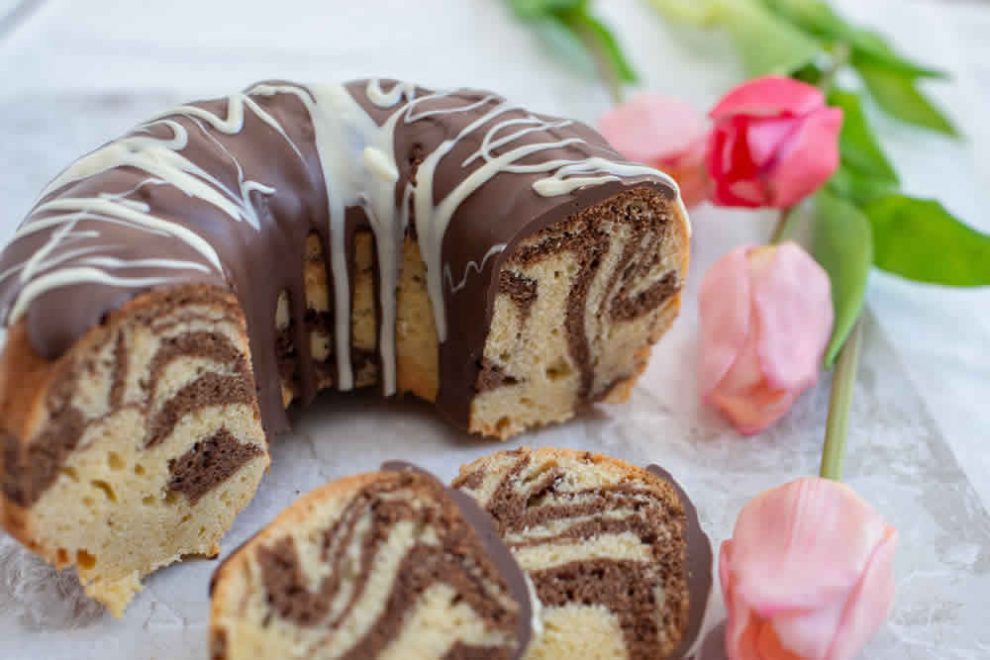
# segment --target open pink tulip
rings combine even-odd
[[[708,138],[708,126],[703,115],[685,101],[652,93],[643,93],[606,113],[599,121],[599,130],[614,148],[629,160],[650,165],[667,173],[677,181],[686,205],[694,206],[707,198],[710,187],[706,166],[706,146]]]
[[[828,107],[823,94],[818,88],[787,77],[767,76],[750,81],[733,90],[719,102],[709,115],[716,122],[708,144],[708,171],[714,183],[713,202],[721,206],[786,208],[797,203],[814,192],[830,178],[839,165],[838,137],[843,119],[842,109]]]
[[[729,660],[840,660],[853,658],[886,619],[894,596],[893,561],[897,543],[897,531],[847,485],[810,476],[770,490],[748,502],[738,517],[731,540],[722,543],[719,560],[719,575],[728,614],[726,649]]]
[[[742,434],[752,434],[764,429],[784,415],[799,395],[816,382],[819,368],[831,331],[833,319],[829,280],[825,271],[797,244],[790,242],[775,246],[741,246],[718,259],[705,276],[700,291],[700,344],[699,383],[703,399],[720,410]]]

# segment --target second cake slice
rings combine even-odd
[[[397,463],[378,472],[341,479],[305,495],[235,553],[215,572],[211,621],[211,655],[213,659],[278,658],[408,659],[443,658],[474,658],[511,659],[519,657],[527,646],[531,625],[531,608],[524,576],[496,535],[490,520],[468,497],[448,489],[428,474]]]
[[[699,631],[711,586],[711,548],[688,496],[668,473],[655,466],[644,469],[600,454],[562,449],[521,449],[493,454],[463,467],[454,484],[475,498],[493,517],[501,535],[523,570],[531,579],[542,606],[543,633],[532,645],[526,659],[589,658],[643,660],[684,657],[690,650]]]

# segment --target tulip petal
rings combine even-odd
[[[707,168],[707,143],[709,136],[707,130],[684,152],[663,159],[658,163],[658,167],[674,178],[679,185],[682,199],[689,208],[695,206],[709,198],[712,186],[712,182],[709,176]]]
[[[752,435],[763,430],[785,415],[796,400],[798,393],[787,390],[768,388],[759,369],[754,350],[747,346],[742,349],[742,354],[725,378],[709,396],[707,400],[710,404],[718,408],[729,420],[740,434]]]
[[[694,207],[707,199],[710,195],[711,183],[702,159],[695,162],[674,163],[662,162],[659,168],[664,171],[676,180],[679,186],[682,200],[688,208]]]
[[[794,243],[782,246],[738,248],[718,261],[706,275],[700,298],[701,328],[699,382],[703,398],[722,412],[741,434],[757,433],[784,415],[802,391],[814,383],[832,322],[828,278],[817,264]]]
[[[882,624],[888,614],[894,598],[895,584],[893,569],[893,562],[898,540],[898,534],[894,528],[888,527],[882,543],[877,547],[857,588],[849,600],[832,647],[827,656],[829,660],[842,660],[853,657]]]
[[[758,654],[753,658],[765,658],[769,660],[802,660],[806,657],[818,657],[816,656],[804,656],[795,653],[790,649],[783,645],[777,633],[776,627],[776,621],[763,622],[760,627],[757,642]]]
[[[755,119],[750,122],[746,137],[752,161],[762,170],[776,164],[781,146],[787,143],[800,131],[802,122],[793,118],[773,118],[771,119]]]
[[[725,636],[726,651],[730,660],[795,660],[815,658],[823,660],[851,660],[887,617],[894,593],[893,559],[897,543],[897,530],[885,524],[876,511],[847,486],[833,481],[809,477],[772,489],[751,500],[739,515],[732,538],[722,543],[719,559],[719,576],[728,615]]]
[[[788,614],[776,615],[773,622],[779,640],[785,648],[803,657],[836,660],[851,659],[874,633],[887,616],[893,598],[894,584],[892,566],[897,537],[896,530],[887,526],[883,542],[876,547],[858,584],[846,598],[836,599],[825,606],[809,611],[799,611],[792,615]]]
[[[816,87],[784,76],[765,76],[748,82],[729,92],[710,112],[710,117],[718,122],[730,117],[741,115],[756,117],[769,117],[800,116],[811,112],[825,105],[824,94]]]
[[[699,385],[702,396],[707,397],[729,371],[747,340],[750,330],[750,272],[747,255],[752,246],[741,246],[729,252],[715,262],[706,274],[702,283],[699,298],[700,334]]]
[[[736,206],[756,208],[765,206],[767,202],[767,193],[765,187],[759,181],[738,181],[730,184],[722,189],[731,201],[729,205]]]
[[[709,174],[715,185],[712,195],[712,201],[718,205],[754,208],[765,206],[769,201],[769,192],[759,178],[760,169],[752,158],[746,136],[749,121],[746,117],[731,118],[714,129],[709,140],[707,164]]]
[[[835,173],[839,165],[838,137],[843,123],[843,111],[837,108],[822,108],[807,116],[797,127],[796,133],[781,148],[769,179],[771,190],[771,206],[778,208],[785,208],[794,205],[817,190]]]
[[[824,607],[852,590],[859,581],[876,547],[886,534],[887,527],[878,513],[847,486],[830,480],[809,477],[794,481],[759,495],[745,506],[737,520],[733,534],[732,561],[733,592],[753,609],[757,616],[768,618],[790,610]]]
[[[600,118],[599,128],[610,144],[627,159],[648,164],[667,173],[678,182],[684,203],[690,207],[702,202],[708,197],[710,186],[706,165],[707,142],[709,137],[707,122],[703,115],[685,101],[651,93],[643,93],[626,103],[615,107]]]
[[[733,544],[732,540],[726,540],[721,543],[719,550],[718,565],[718,575],[723,593],[727,600],[731,590],[731,564],[732,548]]]
[[[722,542],[719,555],[719,577],[727,612],[724,643],[726,654],[730,660],[758,660],[765,658],[772,660],[801,660],[783,649],[776,635],[771,622],[759,619],[754,616],[745,602],[735,597],[732,590],[731,554],[732,540]]]
[[[839,164],[838,137],[842,121],[842,110],[826,107],[823,93],[813,86],[784,77],[768,76],[744,84],[731,91],[709,114],[716,121],[708,149],[708,171],[714,183],[712,202],[722,206],[786,208],[795,204],[815,191],[834,173]]]
[[[814,384],[831,331],[833,321],[830,282],[827,274],[816,261],[794,242],[788,242],[761,252],[766,257],[753,259],[752,285],[754,324],[753,334],[758,338],[757,348],[763,373],[770,387],[798,392]]]
[[[773,617],[773,626],[776,639],[782,647],[802,658],[825,658],[841,622],[844,602],[840,596],[813,609],[779,613]]]
[[[719,577],[727,612],[727,619],[725,633],[725,646],[727,655],[730,659],[755,657],[751,651],[755,646],[755,634],[750,625],[751,621],[750,611],[745,602],[736,598],[732,588],[732,540],[727,540],[722,543],[719,554]]]
[[[604,114],[599,121],[599,130],[609,143],[627,159],[657,166],[663,161],[680,158],[686,154],[703,150],[708,130],[702,114],[689,104],[681,100],[652,93],[643,93]]]

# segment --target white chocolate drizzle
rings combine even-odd
[[[396,392],[396,296],[410,207],[414,209],[415,227],[439,342],[448,340],[444,287],[456,294],[483,271],[488,261],[506,248],[505,244],[492,245],[478,260],[468,262],[459,277],[442,260],[443,240],[450,222],[466,198],[500,174],[547,174],[531,185],[543,197],[563,196],[583,187],[635,177],[660,178],[677,193],[675,180],[650,167],[617,162],[598,156],[574,159],[538,159],[539,153],[587,143],[576,135],[533,142],[533,133],[554,134],[572,122],[533,115],[497,96],[458,95],[456,91],[418,94],[415,84],[393,83],[386,92],[379,80],[369,80],[363,92],[371,105],[390,114],[378,124],[344,85],[303,86],[289,83],[263,83],[226,99],[226,117],[196,105],[184,105],[154,118],[128,136],[100,148],[74,163],[47,186],[39,202],[13,240],[56,226],[46,244],[22,264],[0,274],[0,282],[17,275],[22,286],[7,316],[9,326],[18,320],[37,297],[53,289],[82,282],[121,287],[150,287],[182,281],[182,271],[225,272],[215,249],[195,231],[154,215],[146,203],[129,197],[143,185],[167,185],[216,208],[236,222],[244,222],[260,232],[262,222],[251,195],[273,196],[277,190],[268,183],[246,179],[240,163],[206,127],[230,136],[242,132],[249,112],[280,135],[303,163],[303,154],[280,123],[254,99],[284,94],[297,97],[311,117],[328,202],[330,267],[333,284],[334,338],[338,389],[349,390],[354,382],[351,360],[351,287],[346,244],[346,209],[362,208],[375,236],[379,286],[379,348],[383,388],[387,396]],[[153,235],[178,238],[200,255],[202,262],[171,259],[120,259],[110,256],[114,245],[97,243],[73,248],[75,241],[99,239],[100,230],[90,223],[84,231],[77,226],[81,220],[128,225]],[[399,169],[394,149],[396,128],[436,116],[477,113],[457,134],[423,156],[412,179],[399,191]],[[149,176],[132,191],[90,197],[48,197],[70,185],[109,170],[125,167],[136,168]],[[188,129],[174,118],[183,117],[196,126],[233,165],[239,178],[235,189],[225,184],[182,153],[189,142]],[[465,173],[455,186],[435,202],[437,168],[466,137],[484,130],[479,148],[459,164]],[[139,277],[126,275],[129,269],[176,270],[176,276]],[[162,138],[151,133],[155,126],[171,135]]]
[[[444,278],[450,291],[454,293],[458,292],[466,286],[469,278],[472,274],[476,275],[481,273],[485,267],[489,259],[502,252],[506,248],[506,244],[496,244],[491,247],[481,260],[480,263],[471,261],[467,265],[463,277],[455,284],[449,264],[444,266]]]
[[[387,93],[382,90],[380,79],[370,79],[366,87],[365,92],[370,102],[380,108],[387,109],[395,106],[400,100],[413,101],[416,97],[416,86],[414,83],[396,82]]]

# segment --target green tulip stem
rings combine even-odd
[[[854,391],[863,331],[861,318],[856,324],[840,352],[833,375],[828,415],[826,423],[825,439],[820,470],[820,477],[841,481],[842,471],[851,405]]]
[[[774,245],[778,244],[790,239],[796,229],[797,222],[796,221],[797,215],[795,212],[795,206],[782,210],[769,242]]]
[[[817,86],[827,94],[835,79],[843,68],[850,62],[852,52],[850,47],[847,43],[840,42],[834,46],[831,59],[829,66],[824,72]]]
[[[863,332],[862,327],[862,316],[854,326],[839,353],[833,375],[820,471],[821,477],[838,481],[842,481],[845,450],[848,432],[850,411],[854,392]],[[848,44],[840,42],[833,47],[831,61],[817,85],[823,92],[827,94],[841,71],[849,64],[852,52]]]
[[[621,105],[624,100],[624,94],[620,77],[604,50],[604,47],[597,35],[579,20],[570,17],[564,19],[576,33],[591,55],[602,81],[605,85],[611,98],[613,105]]]
[[[596,54],[595,58],[610,95],[613,105],[621,105],[624,101],[624,94],[623,89],[618,77],[610,65],[606,63],[602,57],[598,54],[600,52],[598,46],[595,49]]]
[[[613,105],[617,106],[622,104],[624,100],[624,96],[623,89],[618,76],[609,62],[602,52],[602,47],[596,38],[586,31],[582,31],[583,37],[591,50],[596,66],[603,81],[610,95]]]

